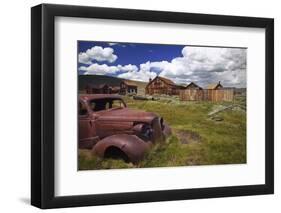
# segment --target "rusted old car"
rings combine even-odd
[[[171,134],[171,128],[164,122],[163,118],[159,117],[155,113],[132,109],[128,108],[125,102],[119,95],[99,94],[93,95],[79,95],[79,149],[92,149],[93,153],[100,157],[104,157],[121,158],[128,162],[136,163],[143,159],[145,153],[151,148],[154,143],[163,142],[167,136]]]

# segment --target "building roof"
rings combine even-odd
[[[220,86],[223,87],[219,81],[218,83],[214,84],[209,84],[207,87],[207,89],[216,89]]]
[[[193,82],[190,83],[185,87],[186,89],[193,85],[194,86],[200,89],[201,89],[203,88],[199,86]]]
[[[177,85],[171,80],[163,77],[157,76],[155,79],[157,78],[161,79],[163,81],[168,84],[173,85]],[[154,79],[153,79],[153,80],[154,80]]]
[[[158,78],[159,79],[166,83],[167,84],[171,86],[174,86],[178,88],[184,88],[184,86],[175,84],[172,80],[162,77],[158,76],[157,76],[152,80],[150,80],[148,84],[145,86],[147,87],[154,81]]]
[[[132,86],[137,87],[137,85],[136,84],[132,82],[127,80],[123,80],[122,82],[126,84],[128,86]]]

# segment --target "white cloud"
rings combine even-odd
[[[114,49],[110,47],[106,47],[104,48],[99,46],[95,46],[90,49],[86,50],[86,52],[80,52],[78,57],[79,63],[88,64],[92,64],[92,61],[95,60],[99,62],[101,62],[106,61],[111,63],[115,62],[118,57],[114,53]]]
[[[186,84],[192,81],[204,87],[211,83],[214,83],[220,81],[225,86],[246,87],[246,49],[232,48],[199,47],[187,46],[182,49],[182,56],[174,58],[170,61],[148,61],[145,63],[139,65],[139,69],[136,65],[129,64],[124,66],[120,65],[114,66],[109,66],[105,64],[101,65],[95,63],[87,67],[80,67],[80,70],[87,72],[84,74],[98,74],[102,75],[109,74],[116,74],[120,78],[142,81],[147,81],[151,78],[155,78],[158,72],[160,76],[168,78],[179,84]],[[86,65],[88,62],[92,56],[93,49],[92,47],[92,52],[88,51],[84,54],[79,55],[79,60],[83,61]],[[108,51],[108,54],[102,56],[108,56],[113,54],[113,51]],[[120,74],[117,72],[123,72]]]
[[[138,67],[135,65],[129,64],[124,66],[120,65],[116,66],[118,67],[120,71],[125,72],[134,71],[138,71]]]
[[[131,71],[124,73],[118,75],[119,78],[130,79],[130,80],[141,81],[148,82],[150,77],[152,79],[156,77],[156,73],[154,72],[149,71],[145,70],[138,70],[140,71],[133,70],[135,71]]]
[[[117,45],[118,43],[109,42],[108,45],[111,46]]]
[[[208,84],[213,83],[220,81],[227,86],[246,87],[246,49],[223,48],[201,47],[193,47],[187,46],[182,49],[182,57],[177,57],[171,60],[170,62],[166,61],[151,62],[149,61],[145,63],[140,65],[140,70],[144,70],[148,72],[155,70],[159,73],[159,75],[170,79],[179,84],[188,83],[192,81],[204,86]]]
[[[86,72],[83,74],[91,74],[89,75],[93,74],[98,75],[115,74],[118,70],[119,72],[119,68],[115,66],[109,66],[105,64],[100,65],[96,63],[94,64],[93,64],[87,67],[86,66],[82,66],[78,69]]]
[[[92,64],[91,59],[86,53],[82,52],[83,53],[79,53],[78,58],[79,63],[88,64]]]
[[[107,44],[110,46],[115,46],[116,45],[122,47],[126,47],[127,45],[122,43],[118,43],[110,42]]]
[[[96,64],[92,64],[89,66],[88,67],[84,66],[79,67],[79,70],[86,72],[83,74],[88,75],[100,75],[115,74],[118,72],[135,72],[138,70],[137,66],[129,64],[124,66],[120,65],[114,66],[109,66],[106,64],[102,64],[102,65],[95,63]]]
[[[118,75],[119,78],[129,79],[132,80],[148,82],[150,78],[152,79],[156,77],[157,75],[155,72],[151,71],[152,65],[152,63],[151,62],[147,62],[143,64],[140,64],[140,68],[138,71],[138,68],[134,65],[136,69],[134,69],[131,71],[123,73]],[[161,62],[153,62],[157,64],[155,65],[161,66]]]

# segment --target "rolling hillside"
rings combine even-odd
[[[120,84],[124,79],[109,76],[99,75],[79,75],[78,78],[79,81],[78,84],[79,91],[83,90],[87,85],[94,85],[107,84],[110,86],[115,87],[120,85]],[[147,86],[147,82],[142,82],[138,81],[126,80],[133,83],[137,85],[138,87],[138,94],[143,95],[144,95],[145,89],[146,84]]]

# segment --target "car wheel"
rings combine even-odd
[[[104,155],[105,158],[117,159],[121,159],[125,161],[127,164],[129,161],[129,159],[127,155],[120,149],[116,147],[112,146],[110,147],[108,147],[105,152]]]

